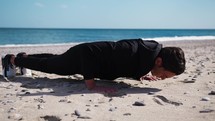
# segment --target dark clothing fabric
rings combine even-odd
[[[70,48],[69,50],[64,53],[60,55],[44,54],[30,55],[27,57],[15,57],[15,65],[25,67],[31,69],[49,73],[53,73],[61,75],[65,75],[82,74],[85,79],[101,78],[102,79],[109,79],[111,80],[120,77],[130,77],[135,79],[139,79],[142,76],[148,73],[153,68],[156,57],[160,51],[162,47],[162,45],[152,40],[143,41],[142,39],[130,39],[126,40],[122,40],[115,42],[98,42],[86,43],[80,44]]]

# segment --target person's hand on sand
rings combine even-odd
[[[144,75],[146,76],[142,76],[140,79],[141,81],[145,80],[150,81],[157,81],[161,79],[157,77],[152,75]]]
[[[91,90],[98,92],[107,93],[113,93],[117,92],[117,89],[112,87],[98,86],[96,84],[94,80],[95,79],[91,79],[89,80],[85,80],[85,83],[88,89]]]

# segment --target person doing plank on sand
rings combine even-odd
[[[15,66],[26,68],[39,71],[48,73],[52,73],[62,75],[67,75],[80,74],[84,77],[86,85],[88,89],[94,89],[97,87],[94,78],[97,78],[111,80],[115,79],[119,77],[127,77],[139,80],[143,78],[153,79],[155,80],[159,78],[162,79],[169,78],[180,74],[184,72],[185,68],[185,60],[184,53],[182,49],[177,47],[162,47],[162,45],[157,42],[153,40],[131,39],[127,39],[114,42],[107,41],[99,42],[83,43],[72,47],[64,53],[59,55],[43,53],[41,54],[28,55],[24,53],[20,53],[16,57],[12,54],[7,54],[2,60],[3,66],[6,70],[6,68],[11,68]],[[148,77],[146,76],[150,71],[153,77]]]

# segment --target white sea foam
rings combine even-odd
[[[148,40],[163,41],[179,41],[194,40],[215,40],[215,36],[179,36],[181,37],[176,36],[174,37],[163,37],[149,38],[141,38],[144,40]]]
[[[207,40],[215,40],[215,36],[182,36],[178,37],[180,36],[177,36],[173,37],[163,37],[147,38],[141,38],[144,40],[148,40],[163,41],[189,41],[193,40],[191,41]],[[47,44],[14,44],[0,45],[0,47],[25,47],[40,46],[53,46],[68,45],[73,46],[84,42],[72,42],[70,43],[63,43],[51,44],[53,43]]]
[[[83,42],[74,42],[72,43],[59,43],[55,44],[57,43],[51,44],[12,44],[0,45],[0,47],[30,47],[43,46],[55,46],[68,45],[73,46],[81,43]]]

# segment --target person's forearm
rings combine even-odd
[[[85,80],[85,83],[88,89],[90,90],[96,87],[96,83],[95,83],[94,79],[89,79],[91,80]]]

